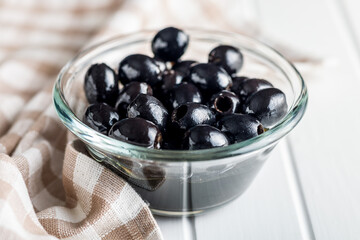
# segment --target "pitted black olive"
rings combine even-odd
[[[173,127],[180,128],[178,129],[186,130],[194,126],[201,124],[207,124],[211,125],[215,123],[215,115],[213,111],[206,106],[199,103],[185,103],[175,108],[171,116],[171,120]]]
[[[148,120],[152,122],[158,126],[160,130],[164,132],[167,123],[168,117],[168,113],[166,109],[162,103],[157,99],[155,97],[144,94],[140,94],[129,104],[127,112],[127,116],[130,118],[140,117],[144,119]]]
[[[181,30],[173,27],[168,27],[158,32],[155,36],[152,41],[152,50],[155,56],[165,61],[172,61],[172,62],[176,61],[183,55],[187,48],[189,41],[189,36]]]
[[[106,134],[107,134],[110,129],[114,123],[115,124],[119,119],[119,116],[115,109],[105,103],[96,103],[89,105],[84,115],[83,120],[84,123],[93,129],[101,133]]]
[[[115,107],[120,115],[120,116],[125,117],[127,113],[127,108],[130,103],[140,94],[146,94],[151,96],[153,93],[152,89],[147,83],[143,82],[130,82],[123,88],[119,95],[118,99],[117,99]]]
[[[110,67],[103,63],[99,64],[95,64],[90,67],[87,71],[85,77],[84,85],[85,93],[87,99],[90,104],[98,102],[98,103],[103,102],[108,104],[114,106],[118,93],[119,89],[118,85],[118,81],[115,73]]]
[[[177,107],[182,104],[190,102],[199,103],[201,103],[202,99],[200,92],[196,86],[194,84],[185,82],[181,84],[174,87],[169,93],[169,97],[168,101],[170,102],[170,107],[173,109]]]
[[[232,46],[226,45],[220,45],[212,50],[209,54],[209,62],[221,67],[225,69],[229,75],[233,75],[240,70],[243,64],[243,56],[239,49]]]
[[[286,98],[285,94],[280,90],[276,88],[268,88],[259,91],[250,96],[244,106],[245,111],[246,113],[254,116],[261,122],[263,126],[268,128],[272,126],[282,119],[286,115],[288,107],[287,105]]]
[[[273,85],[269,82],[263,79],[252,78],[248,78],[241,83],[239,87],[239,91],[237,93],[241,98],[244,101],[253,94],[263,89],[269,88],[273,88]]]
[[[161,145],[162,139],[162,135],[160,131],[157,126],[153,123],[144,119],[140,118],[126,118],[115,123],[112,127],[109,132],[109,136],[115,139],[123,141],[148,148],[152,148],[159,149]]]
[[[221,131],[214,127],[204,124],[202,125],[198,125],[191,128],[185,133],[185,136],[182,145],[182,149],[187,150],[209,149],[210,148],[221,147],[228,146],[228,140],[227,138]]]
[[[218,123],[218,127],[222,132],[226,134],[231,143],[241,142],[242,141],[255,137],[264,132],[264,129],[260,122],[254,117],[244,114],[229,114],[221,118]]]
[[[232,85],[232,81],[231,77],[227,74],[225,70],[213,64],[200,63],[195,65],[196,66],[191,67],[190,72],[189,78],[190,82],[194,83],[200,90],[203,96],[208,99],[214,94],[220,91],[225,90],[229,90]]]
[[[225,114],[234,113],[238,111],[240,107],[240,101],[238,97],[232,92],[225,90],[222,91],[214,95],[213,96],[210,103],[210,107],[214,109],[217,112],[221,114]]]
[[[134,54],[128,56],[121,61],[119,65],[119,80],[125,85],[133,81],[141,82],[145,82],[152,86],[157,85],[161,80],[161,72],[159,67],[154,59],[142,54]]]

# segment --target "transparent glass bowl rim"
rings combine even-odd
[[[296,79],[291,79],[291,81],[299,81],[301,86],[301,90],[284,118],[273,127],[264,133],[258,136],[245,141],[224,147],[200,150],[162,150],[152,149],[116,140],[97,132],[83,123],[74,113],[69,106],[62,91],[62,84],[64,75],[69,71],[73,65],[83,57],[100,47],[105,45],[118,43],[120,41],[137,35],[152,34],[157,32],[154,30],[146,30],[134,33],[120,35],[92,46],[80,52],[61,69],[54,86],[53,93],[53,99],[56,110],[61,120],[68,129],[84,142],[91,145],[100,150],[109,154],[122,157],[139,158],[143,160],[173,162],[185,161],[186,162],[214,160],[231,157],[255,151],[266,147],[276,142],[294,128],[302,118],[307,104],[308,95],[306,85],[301,75],[292,63],[287,60],[277,51],[266,44],[254,39],[240,34],[217,31],[197,29],[185,29],[190,36],[190,40],[192,34],[207,34],[220,37],[231,37],[244,39],[252,45],[271,53],[272,57],[276,57],[292,71]]]

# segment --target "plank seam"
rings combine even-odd
[[[184,239],[185,240],[196,240],[197,238],[195,223],[195,217],[193,216],[189,217],[183,217],[183,224],[182,222],[183,229],[184,234],[185,232]]]
[[[285,172],[287,177],[290,191],[294,204],[299,223],[300,231],[304,240],[314,240],[316,239],[311,220],[302,185],[298,171],[298,168],[296,162],[294,153],[291,142],[288,137],[284,142],[285,142],[283,146],[281,142],[279,145],[282,145],[283,160]]]

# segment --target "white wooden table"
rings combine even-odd
[[[360,63],[360,0],[258,0],[261,24],[267,35],[306,52],[315,54],[329,60],[327,65],[305,76],[309,91],[309,104],[304,119],[286,139],[280,142],[252,185],[240,198],[226,206],[202,216],[191,218],[156,218],[166,239],[224,239],[229,240],[233,239],[260,240],[264,239],[281,240],[313,239],[326,240],[360,240],[360,234]]]

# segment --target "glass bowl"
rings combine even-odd
[[[116,70],[121,59],[130,54],[139,53],[151,55],[151,40],[157,31],[144,31],[132,34],[119,36],[91,47],[81,52],[64,66],[59,75],[55,85],[53,93],[55,108],[64,125],[83,142],[94,159],[103,164],[128,181],[149,205],[154,214],[170,216],[180,216],[197,214],[220,206],[240,196],[249,186],[259,171],[278,141],[293,129],[303,116],[307,102],[307,92],[305,84],[301,76],[294,66],[275,50],[264,44],[248,37],[238,34],[210,31],[189,29],[185,31],[190,35],[189,47],[182,59],[194,59],[201,62],[206,62],[210,50],[220,44],[228,44],[238,47],[244,55],[244,65],[239,74],[247,76],[266,79],[282,90],[286,95],[289,108],[286,116],[276,125],[264,133],[254,138],[225,147],[202,150],[182,151],[149,149],[113,139],[99,133],[85,125],[81,120],[87,104],[83,88],[84,74],[91,64],[104,62]]]

